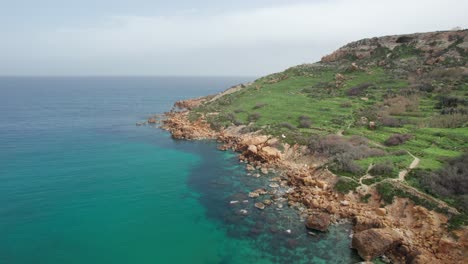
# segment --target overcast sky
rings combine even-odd
[[[468,1],[464,0],[301,0],[238,0],[232,1],[210,0],[184,0],[178,1],[140,0],[0,0],[0,75],[221,75],[258,76],[279,71],[294,65],[315,61],[350,41],[376,36],[451,29],[455,27],[468,28]]]

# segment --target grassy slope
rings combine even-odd
[[[195,118],[204,113],[218,113],[207,118],[214,127],[245,124],[251,131],[262,129],[264,133],[275,135],[287,143],[307,144],[310,137],[314,135],[326,135],[340,132],[346,137],[357,135],[367,138],[372,146],[385,150],[386,155],[382,157],[372,157],[355,161],[364,171],[369,165],[388,161],[395,165],[392,174],[366,181],[368,184],[388,178],[397,178],[399,171],[409,166],[413,159],[409,154],[395,154],[399,150],[408,151],[422,160],[417,169],[434,171],[442,167],[447,159],[459,156],[468,152],[468,128],[465,124],[457,128],[438,128],[431,126],[431,119],[439,115],[440,110],[436,107],[440,95],[450,95],[466,98],[468,94],[468,85],[465,78],[451,84],[448,90],[444,79],[431,81],[439,90],[429,92],[423,91],[417,93],[418,101],[415,108],[390,115],[391,118],[399,119],[404,125],[397,127],[391,127],[378,124],[377,130],[369,130],[367,124],[358,124],[365,110],[381,104],[389,94],[407,96],[403,91],[410,86],[408,75],[395,74],[395,68],[388,67],[384,68],[372,63],[364,70],[349,70],[352,60],[338,63],[301,65],[259,79],[242,90],[225,96],[217,100],[203,105],[192,112],[190,117]],[[401,145],[389,147],[384,146],[384,142],[394,133],[413,135],[412,139]],[[392,54],[401,62],[418,59],[419,53],[413,49],[401,48]],[[357,96],[347,96],[347,90],[365,83],[371,84],[364,93]],[[300,128],[300,116],[310,117],[312,125],[307,128]],[[335,82],[337,73],[343,75],[346,79],[337,87]],[[408,183],[419,188],[418,182],[410,178]],[[361,176],[344,173],[342,175],[357,179]],[[374,56],[386,57],[385,52]],[[279,137],[284,134],[286,138]]]
[[[365,126],[354,125],[359,118],[355,111],[383,101],[383,95],[390,90],[395,92],[409,84],[403,79],[395,79],[388,76],[382,68],[374,68],[367,72],[363,71],[344,73],[346,80],[343,86],[330,92],[325,88],[313,88],[320,83],[334,83],[335,74],[339,71],[332,68],[321,68],[302,66],[303,70],[299,71],[293,68],[281,73],[259,79],[247,88],[239,92],[228,95],[223,98],[196,110],[200,112],[217,112],[221,114],[214,121],[226,126],[231,124],[232,118],[245,124],[249,124],[248,115],[259,112],[260,117],[257,121],[251,122],[250,126],[259,126],[275,135],[300,133],[305,138],[310,135],[335,133],[339,130],[343,130],[343,135],[360,135],[382,145],[389,136],[395,133],[411,134],[415,137],[402,145],[386,148],[390,150],[406,149],[421,159],[419,168],[426,169],[436,169],[440,167],[444,159],[460,155],[468,149],[468,128],[436,128],[421,126],[423,122],[439,112],[435,107],[437,100],[430,94],[422,98],[418,110],[394,117],[408,122],[421,121],[399,127],[390,127],[380,126],[375,130],[370,130]],[[366,95],[368,100],[362,100],[360,96],[349,97],[345,95],[345,90],[363,83],[374,83],[375,87],[368,90]],[[307,116],[311,118],[313,125],[309,128],[299,128],[299,116]],[[270,84],[270,80],[284,74],[290,75],[287,79]],[[298,129],[291,130],[282,126],[281,123],[290,123]],[[401,157],[391,155],[387,158],[400,163]],[[294,138],[291,143],[304,141]],[[350,107],[341,106],[344,103],[350,103]],[[407,158],[405,162],[410,163],[411,159]],[[359,163],[366,167],[365,161]],[[257,109],[256,105],[265,105]]]

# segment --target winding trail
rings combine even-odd
[[[455,208],[450,206],[446,203],[423,192],[422,192],[415,188],[406,184],[405,183],[405,178],[410,171],[418,167],[421,160],[408,151],[404,150],[413,158],[413,160],[408,167],[400,171],[397,179],[391,179],[387,178],[379,182],[376,182],[370,185],[367,185],[362,182],[365,179],[370,179],[374,177],[368,173],[373,168],[373,164],[371,163],[368,168],[365,174],[360,177],[358,181],[350,177],[346,177],[356,182],[361,186],[357,187],[362,191],[367,193],[370,188],[375,187],[378,183],[388,182],[398,188],[403,190],[412,195],[420,198],[428,200],[436,204],[440,208],[444,208],[452,214],[459,214],[459,211]],[[379,143],[371,140],[369,140],[369,143],[375,146],[380,148],[385,149],[386,147]],[[340,129],[335,133],[339,136],[343,136],[344,129]]]
[[[412,162],[407,169],[404,169],[399,172],[398,180],[400,181],[404,181],[406,176],[410,171],[418,166],[421,160],[408,151],[407,152],[408,154],[413,157],[413,161]]]

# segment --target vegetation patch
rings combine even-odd
[[[355,190],[359,185],[360,184],[350,178],[344,177],[340,177],[335,185],[335,190],[336,190],[341,193],[343,193],[345,194]]]

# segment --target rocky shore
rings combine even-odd
[[[385,206],[376,190],[369,190],[370,197],[367,202],[363,202],[358,194],[353,193],[343,194],[333,191],[338,177],[322,166],[325,160],[312,156],[305,146],[284,144],[276,138],[258,133],[241,133],[242,126],[232,126],[219,131],[213,130],[203,116],[194,121],[189,119],[190,110],[202,103],[210,97],[176,102],[174,110],[165,114],[161,127],[171,133],[173,138],[188,140],[210,139],[219,141],[219,150],[232,150],[239,153],[239,161],[246,164],[246,170],[253,176],[260,177],[274,171],[277,177],[271,180],[271,189],[279,186],[288,187],[288,191],[280,195],[274,195],[271,200],[263,201],[261,197],[264,186],[259,186],[259,190],[248,194],[252,198],[259,199],[255,205],[260,210],[273,203],[275,199],[287,198],[289,207],[307,207],[300,213],[305,216],[306,227],[311,230],[326,231],[329,225],[342,219],[350,219],[354,225],[352,245],[364,261],[369,261],[380,256],[394,263],[467,263],[468,233],[466,229],[449,232],[446,227],[448,218],[444,215],[416,205],[406,198],[396,198],[392,204]]]

